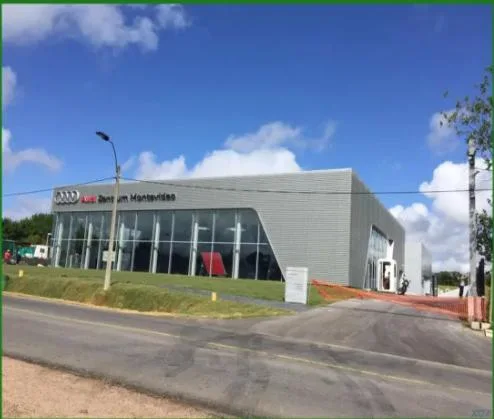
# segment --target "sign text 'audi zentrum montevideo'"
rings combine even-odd
[[[65,190],[63,191],[57,191],[54,201],[57,205],[75,204],[79,202],[83,204],[107,204],[113,202],[113,196],[99,195],[91,195],[81,196],[79,191],[75,190]],[[167,202],[176,200],[176,195],[174,194],[161,193],[151,194],[133,194],[119,195],[118,202],[126,203],[131,202],[157,202],[155,201]]]

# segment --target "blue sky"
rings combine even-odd
[[[208,167],[224,167],[225,174],[236,168],[246,174],[274,170],[267,156],[272,153],[277,171],[284,171],[352,167],[372,190],[418,190],[423,181],[435,185],[434,170],[447,160],[459,165],[464,160],[464,146],[448,132],[430,125],[435,113],[453,108],[454,100],[472,92],[473,85],[481,80],[483,71],[492,61],[492,14],[489,6],[194,6],[155,8],[103,6],[52,6],[41,9],[28,5],[3,7],[3,78],[5,95],[5,67],[10,67],[16,78],[7,107],[4,95],[3,128],[10,133],[6,155],[4,134],[4,163],[3,192],[8,193],[112,176],[111,149],[95,137],[94,130],[104,130],[113,137],[128,177],[163,177],[209,175]],[[28,213],[37,202],[46,209],[47,194],[25,199],[4,199],[4,211],[11,215]],[[388,208],[423,203],[431,213],[436,202],[422,195],[384,196],[379,197]],[[20,152],[27,149],[45,153],[46,164],[33,163]],[[202,166],[195,167],[206,155],[223,149]],[[450,91],[450,100],[443,97],[445,89]]]

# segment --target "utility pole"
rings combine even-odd
[[[119,192],[120,172],[120,168],[117,157],[115,147],[109,135],[101,131],[95,132],[102,140],[111,144],[113,152],[115,168],[115,182],[114,189],[112,210],[109,242],[105,275],[104,284],[104,290],[107,291],[111,285],[111,277],[114,254],[114,249],[115,233],[117,213],[117,207]]]
[[[475,207],[476,207],[475,196],[475,178],[477,173],[475,171],[475,157],[476,153],[474,140],[471,137],[468,142],[468,165],[469,187],[469,246],[470,268],[469,283],[470,287],[468,296],[477,296],[476,275],[477,263],[476,265],[477,245],[476,212]]]
[[[112,210],[110,232],[108,252],[104,284],[104,289],[105,291],[109,289],[111,285],[111,275],[114,256],[114,252],[115,230],[117,211],[117,207],[119,192],[120,170],[120,166],[116,165],[116,179],[114,187],[113,203]]]

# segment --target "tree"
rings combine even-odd
[[[16,221],[7,218],[3,220],[3,236],[4,240],[12,240],[19,243],[42,244],[46,242],[47,235],[52,231],[53,216],[50,214],[36,214],[31,217]]]
[[[454,111],[442,113],[443,119],[448,126],[454,128],[457,135],[465,139],[468,144],[471,140],[475,147],[476,155],[482,158],[486,164],[487,170],[492,170],[492,119],[493,101],[491,92],[492,75],[494,68],[492,65],[486,69],[481,85],[474,86],[478,89],[478,94],[473,98],[466,96],[463,100],[457,101]],[[476,215],[476,226],[477,250],[486,260],[490,262],[492,258],[492,210],[489,213],[484,210]],[[492,201],[489,199],[489,203],[492,208]]]

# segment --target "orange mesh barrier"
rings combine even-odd
[[[477,321],[485,321],[487,318],[487,304],[485,299],[480,297],[469,297],[465,298],[453,297],[438,297],[426,296],[400,295],[392,293],[369,291],[351,288],[315,280],[310,281],[317,290],[323,299],[329,302],[334,302],[352,298],[380,300],[411,307],[417,310],[446,315],[462,320]]]

